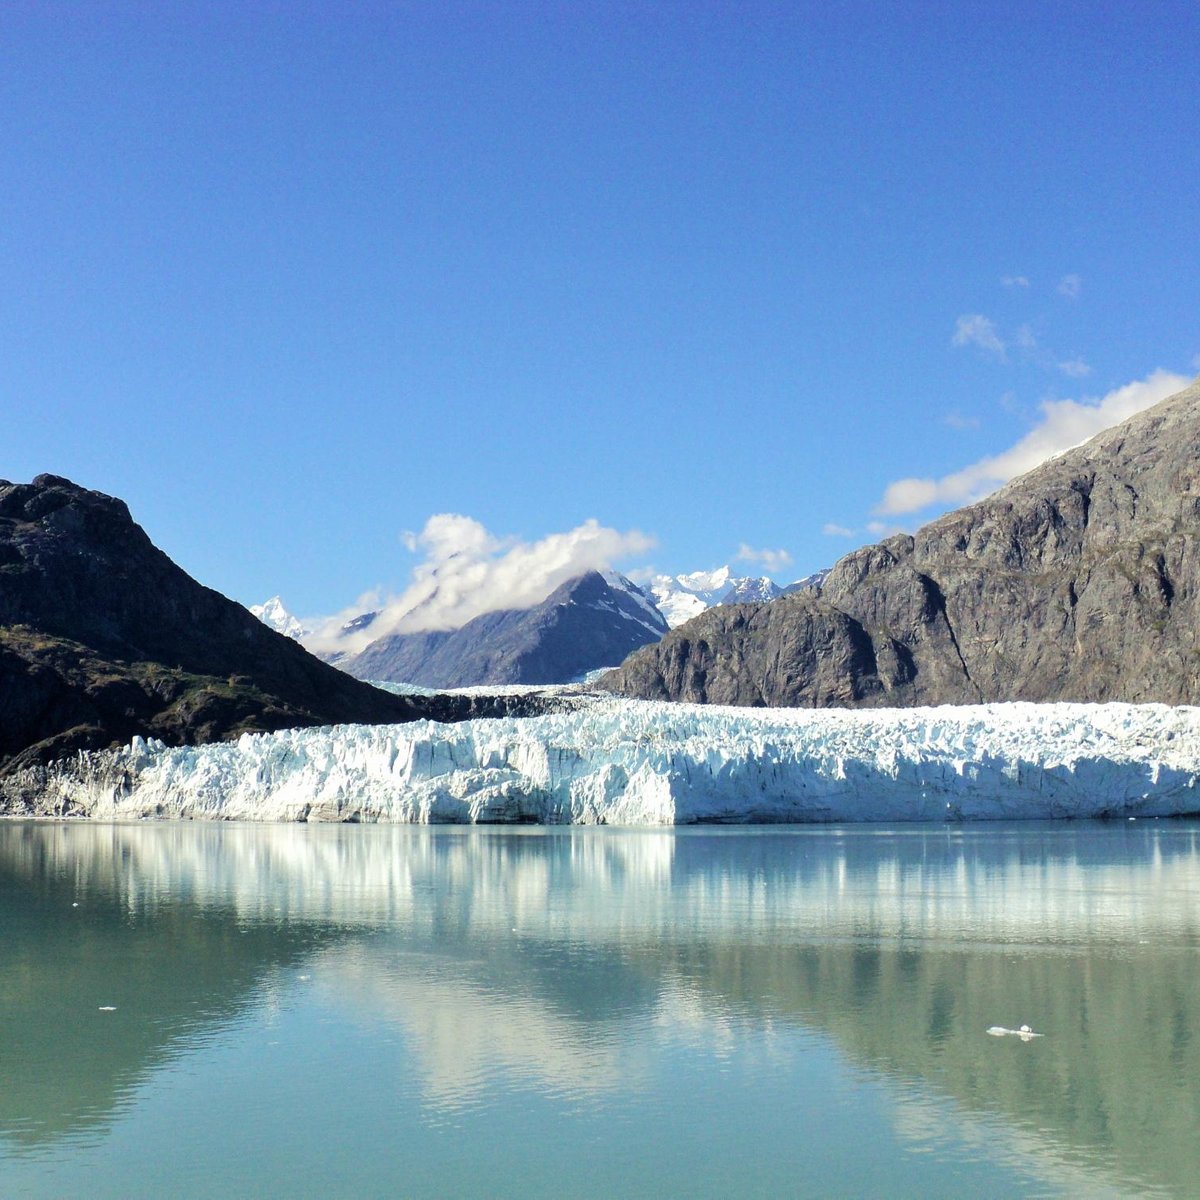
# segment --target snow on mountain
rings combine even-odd
[[[310,632],[299,620],[286,609],[280,597],[276,595],[260,605],[254,605],[249,608],[250,613],[275,631],[299,641]]]
[[[358,615],[344,622],[340,628],[340,633],[344,635],[350,635],[358,633],[370,627],[379,615],[379,610],[371,610]]]
[[[617,595],[618,603],[613,607],[624,618],[642,626],[657,639],[665,632],[665,618],[652,599],[642,588],[620,573],[610,570],[598,572],[604,581]]]
[[[749,577],[732,580],[729,589],[719,602],[723,604],[760,603],[772,601],[783,593],[783,589],[769,578],[765,577]]]
[[[830,573],[831,568],[826,568],[801,578],[785,586],[782,590],[782,594],[790,595],[801,591],[820,588]]]
[[[441,689],[485,684],[564,683],[624,660],[634,649],[663,638],[669,627],[650,599],[632,582],[613,571],[589,571],[561,585],[531,608],[483,613],[455,630],[387,634],[370,643],[359,653],[337,664],[361,679],[412,683]]]
[[[699,571],[674,576],[657,575],[652,578],[649,587],[656,603],[671,628],[679,626],[712,606],[723,603],[761,602],[774,599],[783,592],[781,588],[767,577],[739,577],[726,565],[710,571]]]
[[[882,710],[754,710],[606,699],[576,711],[522,719],[471,720],[452,725],[422,722],[387,727],[343,726],[243,736],[238,742],[174,748],[136,738],[130,746],[66,764],[49,778],[42,798],[49,812],[71,811],[109,820],[145,817],[413,822],[521,822],[656,825],[702,822],[921,821],[1158,816],[1200,813],[1200,708],[1157,705],[1011,704]]]

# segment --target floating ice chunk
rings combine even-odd
[[[1030,1026],[1024,1024],[1015,1030],[1001,1026],[990,1026],[986,1032],[990,1035],[1000,1037],[1009,1035],[1016,1036],[1025,1041],[1044,1036],[1045,1035],[1033,1031]]]

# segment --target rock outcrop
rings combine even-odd
[[[122,501],[45,474],[26,485],[0,481],[0,774],[16,771],[73,753],[127,742],[136,734],[175,745],[225,739],[246,732],[350,722],[399,722],[424,717],[448,720],[530,707],[533,701],[508,698],[401,697],[372,688],[319,661],[291,639],[271,631],[240,605],[197,583],[152,544]]]
[[[755,706],[900,706],[1030,700],[1200,703],[1200,379],[1182,392],[1018,478],[984,501],[948,514],[916,532],[855,551],[838,562],[820,587],[770,603],[712,608],[602,678],[600,686],[627,696]]]

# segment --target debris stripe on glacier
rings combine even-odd
[[[355,820],[409,822],[523,822],[657,825],[712,821],[883,821],[1172,815],[1200,811],[1200,708],[1156,705],[1013,704],[890,710],[754,710],[608,699],[580,711],[534,717],[380,726],[346,726],[243,736],[238,742],[179,749],[137,739],[128,748],[82,761],[78,771],[58,777],[48,801],[97,818],[172,817],[260,820]]]

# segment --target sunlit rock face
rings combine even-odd
[[[762,605],[711,608],[635,654],[601,683],[621,695],[702,703],[750,705],[887,707],[1007,701],[1109,701],[1195,703],[1200,695],[1200,386],[1200,382],[1015,480],[987,499],[951,513],[917,530],[852,552],[837,563],[818,587]]]
[[[51,773],[27,812],[104,818],[171,817],[255,820],[662,825],[716,822],[903,821],[1174,815],[1200,810],[1200,709],[1154,705],[997,705],[873,711],[746,710],[608,700],[580,710],[525,719],[474,720],[451,726],[429,722],[387,727],[349,726],[244,736],[234,744],[173,748],[137,739],[125,750],[81,758]]]

